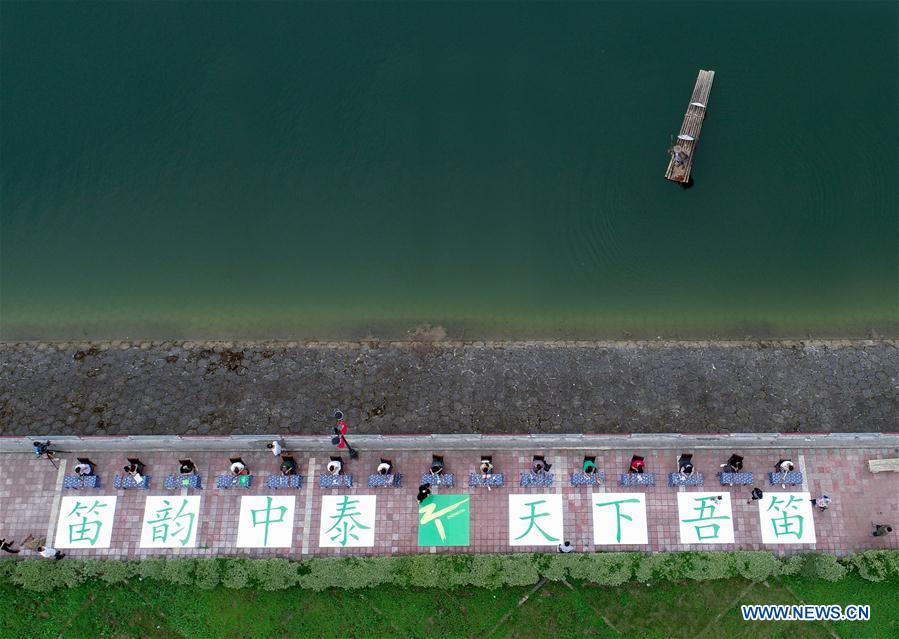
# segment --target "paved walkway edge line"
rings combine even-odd
[[[809,487],[808,474],[806,470],[805,459],[804,454],[800,453],[798,456],[798,461],[799,469],[802,475],[802,490],[805,492],[809,492]]]
[[[310,532],[312,521],[312,517],[314,494],[314,487],[317,479],[316,470],[316,458],[310,458],[306,480],[303,528],[303,536],[301,548],[301,554],[305,555],[309,553],[309,546]]]
[[[54,547],[55,539],[55,526],[59,511],[61,500],[65,473],[67,462],[65,459],[60,459],[57,476],[53,503],[51,508],[46,537],[47,547]]]
[[[570,434],[545,434],[502,436],[475,434],[444,434],[397,437],[378,435],[349,435],[348,439],[355,449],[370,450],[513,450],[543,448],[558,450],[620,450],[663,449],[687,447],[694,449],[726,448],[743,449],[793,448],[818,449],[899,448],[899,433],[841,433],[819,434],[743,433],[706,435],[668,434],[653,433],[618,436]],[[238,452],[261,450],[273,439],[283,439],[286,449],[299,452],[333,451],[328,434],[316,436],[267,435],[203,436],[121,436],[99,437],[50,436],[52,448],[64,453],[99,452],[177,451],[216,450]],[[34,437],[2,437],[0,441],[0,453],[15,453],[32,452]]]
[[[37,350],[89,348],[93,346],[101,350],[138,348],[144,343],[147,349],[163,346],[189,349],[203,347],[213,349],[257,348],[275,347],[288,348],[304,348],[326,350],[363,347],[368,349],[387,346],[410,349],[423,345],[450,347],[479,346],[489,348],[532,347],[537,345],[562,348],[581,347],[652,347],[663,348],[693,346],[748,346],[756,348],[760,346],[787,348],[794,346],[803,347],[831,347],[886,345],[899,347],[899,336],[884,336],[875,338],[814,338],[802,339],[792,338],[674,339],[580,339],[533,339],[388,339],[358,340],[274,339],[264,340],[242,339],[172,339],[168,340],[152,339],[99,339],[91,340],[69,339],[62,340],[10,339],[0,340],[1,346],[31,347]]]

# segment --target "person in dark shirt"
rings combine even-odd
[[[683,478],[686,478],[693,475],[694,471],[694,467],[692,463],[692,454],[681,454],[678,459],[678,466],[679,472]]]
[[[20,552],[18,549],[12,549],[12,545],[14,544],[14,540],[4,538],[0,538],[0,550],[7,552],[7,553],[16,554]]]
[[[295,474],[296,466],[295,460],[291,457],[282,457],[280,468],[282,475],[289,476]]]
[[[729,459],[726,463],[720,465],[723,472],[733,473],[737,473],[741,471],[743,467],[743,457],[735,454],[732,454]]]
[[[418,493],[416,498],[419,503],[420,504],[431,495],[430,484],[421,484],[418,490]]]
[[[34,452],[36,457],[39,457],[45,454],[52,455],[52,452],[48,450],[51,444],[50,440],[43,442],[39,442],[37,441],[33,442]]]

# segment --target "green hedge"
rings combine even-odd
[[[38,592],[73,586],[89,580],[98,580],[106,584],[118,584],[134,579],[151,579],[205,589],[218,587],[278,590],[297,586],[311,590],[367,588],[383,584],[431,588],[452,588],[470,586],[492,589],[533,584],[544,578],[551,580],[569,579],[613,586],[633,580],[644,582],[668,580],[704,580],[740,577],[755,581],[782,575],[801,575],[833,581],[841,580],[849,571],[857,571],[864,579],[875,581],[899,578],[899,551],[868,551],[843,559],[825,554],[807,554],[781,559],[768,552],[735,551],[710,553],[696,552],[644,554],[635,552],[567,554],[455,555],[415,555],[395,557],[357,557],[313,559],[299,562],[278,558],[149,559],[137,561],[65,559],[61,561],[31,560],[0,560],[0,581]]]

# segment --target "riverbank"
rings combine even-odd
[[[319,434],[328,428],[334,407],[344,408],[354,433],[460,433],[823,432],[891,432],[899,409],[899,344],[895,340],[796,342],[461,342],[439,341],[381,342],[374,340],[363,342],[0,342],[0,435],[245,434],[270,433]]]

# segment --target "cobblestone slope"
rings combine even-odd
[[[194,343],[0,344],[0,434],[151,434],[320,433],[329,430],[333,408],[344,408],[356,433],[549,432],[571,433],[682,432],[847,432],[899,430],[899,351],[894,341],[808,343],[446,343]]]

